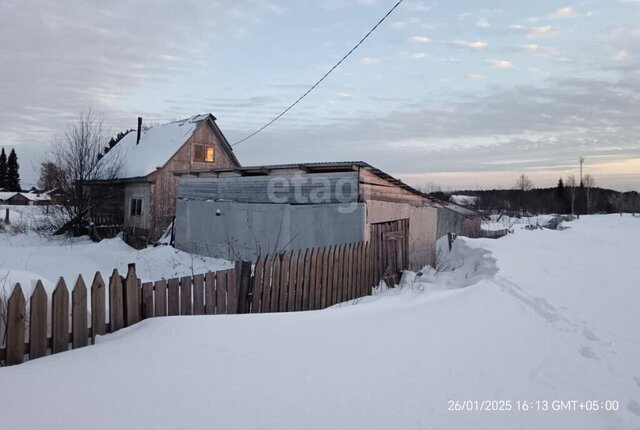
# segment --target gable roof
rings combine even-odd
[[[162,167],[169,161],[193,134],[197,127],[203,122],[208,121],[226,151],[235,163],[239,165],[230,145],[215,123],[215,117],[208,113],[177,121],[149,128],[141,131],[140,142],[136,145],[137,134],[135,130],[127,134],[101,159],[100,163],[108,163],[121,162],[121,168],[116,179],[138,178],[145,177]]]

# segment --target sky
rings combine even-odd
[[[597,185],[621,190],[640,189],[640,0],[562,1],[465,0],[441,2],[405,0],[363,45],[303,101],[274,125],[233,148],[243,165],[317,161],[363,160],[414,185],[450,189],[513,188],[518,175],[525,172],[537,186],[553,186],[560,177],[579,173],[578,157],[585,156],[584,172],[594,175]],[[54,2],[43,0],[3,0],[0,4],[0,146],[17,149],[24,186],[36,183],[39,163],[45,159],[49,146],[84,109],[101,115],[110,134],[136,126],[137,115],[149,126],[211,111],[230,143],[238,141],[272,119],[321,77],[395,4],[396,0],[233,0],[184,1],[150,0],[125,1],[69,0]]]

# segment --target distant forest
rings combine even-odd
[[[431,193],[432,197],[449,202],[450,195],[465,195],[478,197],[474,209],[489,213],[509,213],[515,215],[521,214],[572,213],[572,189],[560,183],[554,188],[533,188],[528,190],[516,189],[504,189],[475,191],[467,190],[452,192],[443,192],[439,191]],[[637,191],[623,192],[597,187],[589,188],[577,186],[573,190],[573,213],[578,214],[599,213],[631,212],[636,213],[640,212],[640,195]]]

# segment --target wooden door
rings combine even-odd
[[[400,219],[387,222],[371,224],[370,229],[371,242],[374,258],[374,272],[376,275],[376,282],[384,278],[388,278],[396,283],[402,270],[408,269],[409,257],[408,253],[409,223],[409,219]]]

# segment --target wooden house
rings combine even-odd
[[[136,243],[154,241],[170,226],[174,218],[178,179],[173,172],[194,169],[234,168],[240,165],[224,135],[215,122],[216,118],[210,114],[203,114],[186,119],[148,128],[142,130],[142,119],[138,117],[138,129],[127,134],[99,161],[107,166],[118,166],[117,173],[113,179],[92,182],[88,184],[91,200],[90,219],[98,226],[121,226],[126,238]]]
[[[384,255],[390,272],[408,268],[418,270],[426,265],[435,263],[435,248],[438,210],[428,196],[365,162],[310,163],[232,168],[192,169],[176,173],[181,176],[178,195],[175,234],[175,247],[189,252],[232,259],[254,259],[260,254],[365,241],[370,241],[380,255]]]

